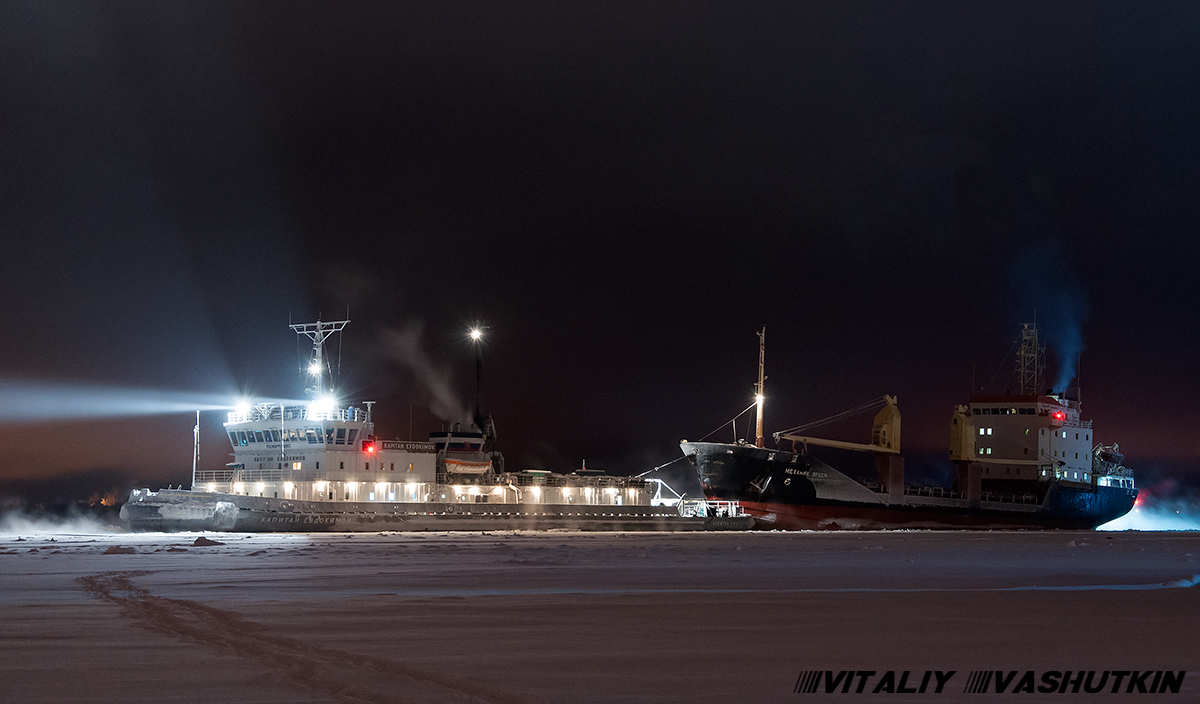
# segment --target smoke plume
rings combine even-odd
[[[388,358],[403,364],[430,396],[429,408],[439,418],[448,422],[461,422],[467,425],[471,424],[471,414],[453,387],[449,370],[436,365],[422,344],[423,324],[411,323],[399,330],[385,330],[380,333],[383,352]]]
[[[1021,304],[1021,316],[1035,316],[1040,337],[1052,352],[1056,363],[1056,373],[1049,377],[1054,379],[1052,386],[1056,392],[1064,391],[1077,376],[1080,355],[1085,348],[1082,329],[1088,314],[1087,294],[1074,273],[1073,259],[1056,240],[1048,240],[1043,244],[1027,251],[1014,262],[1011,278]]]

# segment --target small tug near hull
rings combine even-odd
[[[791,450],[765,448],[762,437],[763,331],[760,335],[759,383],[755,386],[759,428],[755,445],[682,441],[680,449],[696,470],[707,500],[737,501],[744,512],[754,517],[756,528],[792,530],[846,529],[1091,529],[1129,513],[1137,498],[1133,471],[1123,466],[1118,447],[1096,444],[1091,421],[1080,419],[1080,403],[1062,393],[1038,393],[1044,350],[1038,343],[1036,329],[1028,324],[1023,331],[1016,370],[1022,386],[1021,395],[977,396],[955,408],[951,418],[949,458],[955,469],[952,487],[907,486],[900,448],[900,416],[895,397],[883,397],[884,406],[875,417],[870,444],[829,440],[799,434],[815,426],[872,408],[872,403],[822,421],[772,434],[777,444],[790,443]],[[837,451],[868,453],[874,458],[875,475],[869,479],[857,478],[813,454]]]

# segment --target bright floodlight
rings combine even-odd
[[[469,336],[472,341],[478,341],[482,338],[483,332],[480,328],[476,327],[469,330]]]
[[[758,403],[762,403],[764,401],[764,397],[762,394],[758,394],[755,399],[757,404]]]
[[[309,373],[315,375],[321,373],[321,365],[317,362],[313,361],[308,368]]]
[[[241,415],[245,415],[249,414],[250,410],[250,405],[247,401],[243,400],[239,400],[235,405],[235,412]]]
[[[338,405],[338,400],[331,396],[325,396],[313,400],[308,409],[308,418],[311,420],[320,420],[329,419],[334,412]]]

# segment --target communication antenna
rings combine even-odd
[[[324,344],[327,338],[333,334],[342,331],[350,321],[346,320],[328,322],[318,321],[314,323],[295,324],[289,325],[297,334],[306,336],[313,341],[313,349],[307,370],[310,375],[314,377],[314,383],[311,389],[315,398],[321,398],[325,396],[327,385],[327,379],[331,374],[329,363],[324,352]]]

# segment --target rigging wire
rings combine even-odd
[[[343,333],[340,329],[338,332],[339,338],[339,350],[337,372],[337,380],[336,384],[340,386],[340,377],[342,358],[342,351]]]
[[[648,474],[652,473],[670,465],[688,458],[685,454],[679,457],[668,462],[655,467],[652,469],[637,475],[633,478],[640,478]]]
[[[723,423],[719,426],[696,442],[702,442],[706,439],[722,429],[727,425],[734,422],[739,418],[757,405],[757,401],[756,401],[731,419]],[[735,437],[736,435],[736,425],[735,427]]]
[[[344,325],[343,328],[338,331],[339,337],[339,353],[338,358],[337,379],[336,384],[340,387],[340,378],[342,359],[342,351],[343,335]],[[347,303],[345,320],[349,321],[349,306]]]
[[[296,356],[298,367],[298,373],[303,379],[304,375],[304,366],[302,358],[300,356],[299,339],[299,335],[295,335],[296,345]],[[289,311],[289,329],[292,324],[292,317]]]
[[[817,427],[832,423],[873,410],[885,401],[885,397],[881,396],[847,410],[822,419],[777,432],[773,435],[777,436],[805,431]]]
[[[988,388],[992,388],[992,383],[997,375],[1006,363],[1008,363],[1009,357],[1010,356],[1020,340],[1019,338],[1014,340],[1008,351],[1005,355],[1000,364],[989,379],[987,386]],[[973,395],[975,392],[973,389],[972,391]]]

